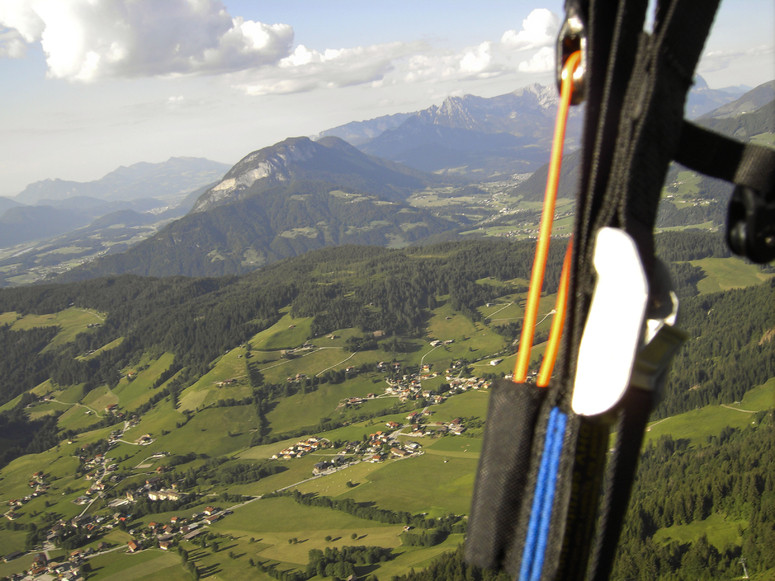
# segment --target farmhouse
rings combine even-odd
[[[177,490],[171,489],[163,489],[161,490],[154,490],[148,491],[147,495],[150,500],[157,501],[170,500],[175,501],[179,500],[185,496],[185,494]]]
[[[190,540],[200,534],[207,531],[205,530],[207,529],[203,529],[199,529],[193,530],[184,535],[183,539],[188,540]]]

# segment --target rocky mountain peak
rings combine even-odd
[[[235,165],[222,180],[202,195],[194,206],[192,212],[204,212],[214,207],[239,201],[262,193],[273,187],[310,180],[315,181],[327,180],[339,186],[349,185],[353,187],[370,189],[372,194],[403,199],[407,189],[418,186],[423,179],[413,176],[411,170],[392,167],[388,163],[371,158],[338,137],[328,136],[316,141],[303,137],[289,138],[274,145],[252,152]]]
[[[542,109],[549,110],[553,110],[557,107],[559,96],[556,88],[552,86],[546,86],[535,83],[516,90],[511,94],[517,97],[522,98],[525,102],[536,105]]]
[[[471,108],[471,101],[475,98],[469,95],[463,96],[449,96],[439,106],[432,106],[425,110],[421,111],[417,114],[418,118],[423,122],[429,124],[468,129],[477,129],[479,122]]]
[[[192,211],[197,212],[205,211],[214,206],[239,198],[239,192],[247,189],[260,180],[276,183],[284,182],[290,179],[292,165],[302,163],[310,159],[316,155],[316,150],[320,147],[307,137],[294,137],[251,153],[237,163],[224,177],[219,183],[214,186],[198,200]]]

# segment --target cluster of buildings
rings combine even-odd
[[[9,500],[7,504],[9,508],[3,515],[10,521],[16,520],[19,515],[16,510],[31,500],[48,492],[49,485],[45,479],[45,475],[42,471],[38,471],[33,474],[28,482],[28,486],[32,489],[31,493],[21,498]]]
[[[402,426],[396,422],[387,422],[387,427],[392,428],[393,432],[378,431],[371,434],[361,442],[348,442],[342,451],[328,459],[316,463],[313,468],[312,473],[316,476],[328,474],[355,462],[362,461],[376,463],[392,458],[402,458],[421,453],[421,446],[415,442],[402,442],[396,437]],[[271,458],[293,458],[292,454],[282,455],[287,449]]]
[[[133,529],[128,532],[134,536],[127,544],[127,552],[134,553],[147,548],[157,548],[167,551],[180,540],[190,540],[205,531],[204,525],[209,525],[219,520],[226,514],[231,513],[214,506],[209,506],[199,513],[193,513],[191,517],[187,518],[176,515],[172,516],[168,522],[161,522],[151,521],[140,529]]]
[[[125,419],[123,427],[112,431],[108,438],[108,443],[111,447],[118,444],[118,443],[123,437],[124,432],[129,429],[136,426],[139,422],[139,418],[135,415],[133,415],[127,419]]]
[[[489,389],[491,386],[491,381],[486,380],[476,377],[472,377],[464,378],[447,375],[446,379],[450,386],[450,392],[451,394],[468,391],[470,389],[478,390],[481,389]]]
[[[324,438],[312,436],[286,448],[271,457],[273,459],[289,460],[295,458],[299,458],[318,450],[332,446],[331,445],[330,441]]]
[[[396,362],[388,363],[381,360],[377,365],[376,369],[380,372],[392,372],[396,373],[400,372],[401,368],[401,362]]]
[[[373,399],[377,397],[375,393],[370,393],[365,397],[348,397],[343,400],[338,404],[337,409],[349,407],[353,407],[361,404],[368,400]]]
[[[369,435],[366,441],[360,444],[356,450],[363,455],[364,461],[375,463],[383,461],[389,458],[404,458],[421,452],[421,446],[415,442],[402,442],[397,439],[396,432],[386,433],[382,431],[378,431]],[[393,428],[401,428],[394,422],[388,422],[387,426]]]
[[[100,515],[94,516],[83,514],[74,517],[68,520],[60,519],[53,523],[46,533],[46,540],[50,543],[60,545],[67,537],[78,534],[84,537],[88,540],[101,533],[106,522],[106,517]]]
[[[459,418],[455,418],[445,426],[448,432],[454,435],[461,435],[466,429],[461,419]]]
[[[168,488],[165,482],[160,476],[153,476],[146,479],[144,484],[133,490],[126,490],[126,502],[135,502],[140,498],[145,496],[152,501],[177,501],[185,499],[188,494],[179,490],[176,483],[172,483]],[[164,466],[160,466],[155,470],[159,474],[165,470]]]
[[[113,462],[111,458],[106,457],[103,453],[98,453],[87,459],[82,456],[80,457],[84,467],[87,471],[83,478],[91,483],[87,490],[72,502],[81,505],[87,504],[94,498],[98,496],[103,496],[106,486],[105,480],[111,483],[115,483],[119,480],[118,476],[114,474],[117,468],[117,464]]]
[[[12,575],[6,578],[12,581],[18,581],[30,577],[36,577],[46,575],[51,579],[58,579],[68,581],[73,581],[84,578],[81,569],[85,554],[81,551],[73,551],[70,555],[68,559],[49,560],[44,552],[36,553],[30,566],[25,573]],[[6,560],[9,560],[19,555],[14,554],[6,557]]]
[[[104,411],[105,414],[111,414],[119,419],[125,420],[127,417],[127,413],[119,408],[118,404],[112,403],[105,406]],[[88,409],[87,414],[91,412]]]

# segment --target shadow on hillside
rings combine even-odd
[[[203,578],[211,576],[221,572],[220,563],[216,563],[205,567],[198,568],[199,578]]]

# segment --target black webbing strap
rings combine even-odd
[[[736,185],[729,203],[727,222],[727,242],[733,252],[757,263],[766,263],[775,259],[775,149],[751,143],[742,143],[685,121],[675,159],[685,166],[708,175],[731,182]]]
[[[647,3],[637,0],[617,3],[616,29],[611,37],[609,55],[595,53],[595,44],[603,35],[595,26],[608,21],[611,3],[593,0],[589,3],[589,87],[604,86],[601,103],[594,103],[595,93],[590,90],[587,105],[593,113],[585,128],[584,146],[593,149],[584,153],[584,166],[578,201],[577,214],[571,318],[567,322],[559,386],[561,399],[571,396],[577,354],[595,282],[595,273],[592,264],[596,231],[607,226],[623,228],[634,239],[650,283],[650,316],[664,308],[669,299],[653,281],[655,266],[653,231],[664,177],[677,150],[682,133],[684,105],[694,71],[717,8],[718,1],[680,0],[658,3],[653,34],[641,33]],[[572,469],[560,476],[572,483],[557,502],[556,526],[563,531],[561,563],[544,578],[551,579],[607,579],[629,499],[643,433],[651,406],[651,393],[631,388],[615,410],[606,417],[579,417],[579,434],[592,433],[592,440],[607,437],[613,424],[618,433],[615,448],[609,457],[589,459],[588,446],[576,446],[576,460]],[[607,482],[604,493],[588,500],[599,480]]]
[[[679,145],[674,159],[679,163],[698,172],[739,185],[749,187],[761,192],[767,192],[775,189],[775,149],[751,143],[742,143],[684,120]]]
[[[506,570],[521,580],[604,580],[609,577],[629,498],[654,389],[663,379],[671,354],[666,352],[658,372],[646,373],[647,382],[633,374],[623,398],[608,411],[591,417],[573,413],[572,400],[579,348],[596,283],[594,257],[597,232],[609,227],[622,229],[634,240],[650,286],[646,318],[665,319],[667,307],[673,307],[663,267],[654,256],[654,226],[663,183],[671,160],[754,189],[761,187],[773,192],[773,152],[723,139],[707,139],[705,131],[683,121],[684,105],[696,65],[720,0],[658,0],[652,34],[642,32],[649,0],[566,0],[566,12],[582,16],[586,38],[586,104],[580,185],[577,200],[569,300],[560,355],[553,380],[545,392],[532,385],[501,381],[493,390],[466,541],[466,561],[485,567]],[[654,340],[639,351],[635,369],[662,347]],[[611,429],[618,435],[612,452],[608,452]]]

